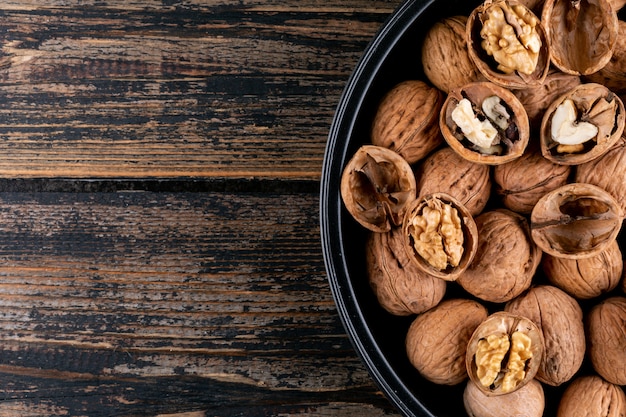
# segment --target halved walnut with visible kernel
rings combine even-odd
[[[539,367],[544,348],[543,338],[540,330],[536,324],[524,317],[500,311],[490,315],[474,332],[468,344],[466,359],[467,370],[471,380],[487,395],[499,395],[513,392],[533,379]]]
[[[453,197],[444,193],[434,193],[414,200],[407,209],[403,223],[403,230],[406,250],[409,256],[423,271],[448,281],[453,281],[465,270],[475,254],[477,246],[477,230],[473,219],[467,208]]]
[[[505,163],[515,159],[522,155],[529,141],[529,120],[525,109],[517,97],[508,90],[490,82],[475,82],[451,91],[443,105],[439,123],[444,139],[461,157],[473,162],[494,165]]]

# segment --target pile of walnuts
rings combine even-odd
[[[449,385],[466,384],[462,400],[469,417],[543,416],[545,406],[544,386],[564,387],[558,402],[558,417],[626,416],[626,276],[619,235],[626,213],[626,113],[622,99],[626,97],[626,22],[620,21],[617,12],[625,5],[619,0],[486,0],[468,15],[446,17],[429,28],[421,47],[425,80],[405,80],[390,89],[380,102],[371,128],[371,143],[360,147],[345,166],[341,180],[341,195],[346,209],[359,224],[369,230],[365,257],[370,285],[383,309],[396,316],[415,316],[406,334],[406,353],[417,372],[433,383]]]

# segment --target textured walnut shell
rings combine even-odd
[[[626,395],[619,386],[610,383],[595,375],[588,375],[575,378],[563,393],[558,406],[557,417],[621,417],[626,416]]]
[[[626,114],[622,100],[603,85],[594,83],[586,83],[576,87],[558,98],[549,105],[542,119],[540,131],[540,140],[542,153],[544,157],[556,163],[572,165],[577,165],[594,159],[602,155],[618,142],[624,130],[626,118]],[[557,143],[551,136],[551,130],[553,118],[557,109],[564,101],[569,99],[573,101],[578,113],[578,117],[584,121],[594,124],[598,129],[596,137],[584,143],[584,147],[581,151],[569,153],[560,151]],[[614,110],[595,111],[599,106],[600,100],[604,100],[608,103],[614,104]]]
[[[465,206],[472,216],[478,215],[485,207],[490,198],[492,184],[489,165],[474,163],[463,158],[450,147],[445,147],[432,154],[421,163],[416,172],[418,197],[439,192],[444,192],[455,198]]]
[[[556,257],[546,254],[542,257],[541,267],[544,273],[551,284],[558,287],[577,299],[584,300],[594,298],[611,291],[616,288],[622,278],[623,268],[623,260],[621,251],[617,241],[613,241],[607,248],[596,255],[590,257],[575,259]]]
[[[535,378],[549,385],[557,386],[569,381],[580,368],[585,357],[585,333],[582,309],[574,298],[556,287],[548,285],[537,285],[505,305],[505,311],[526,317],[534,322],[541,330],[546,345],[540,366]]]
[[[437,121],[444,99],[444,95],[439,89],[435,88],[420,80],[407,80],[396,85],[383,97],[377,109],[371,131],[371,144],[391,149],[399,153],[410,165],[422,159],[441,144],[443,140],[439,130]]]
[[[465,409],[469,417],[510,417],[514,416],[533,417],[542,417],[545,409],[545,394],[542,386],[537,380],[532,380],[519,389],[509,394],[497,396],[488,396],[482,391],[470,380],[467,384],[463,396],[463,400]]]
[[[618,36],[612,56],[606,65],[597,72],[590,74],[585,77],[586,81],[602,84],[615,93],[619,95],[626,94],[626,21],[618,20]]]
[[[469,341],[466,353],[466,365],[469,378],[475,383],[477,388],[489,396],[507,395],[521,388],[534,378],[539,368],[544,351],[544,343],[543,336],[538,326],[532,321],[525,317],[503,311],[499,311],[492,314],[476,328]],[[507,392],[503,392],[501,382],[501,378],[497,378],[495,383],[491,386],[484,386],[480,382],[477,372],[476,353],[479,348],[479,342],[492,335],[498,336],[503,335],[511,336],[515,332],[520,332],[527,336],[530,340],[530,352],[532,356],[526,361],[524,378],[518,382],[514,389]],[[500,374],[503,374],[506,370],[506,363],[502,366]],[[505,360],[509,359],[507,354]]]
[[[530,219],[531,234],[534,241],[544,252],[556,257],[575,258],[582,258],[596,255],[606,249],[616,239],[621,227],[623,217],[623,213],[617,202],[608,192],[594,185],[583,183],[570,183],[548,193],[541,198],[533,209]]]
[[[498,303],[509,301],[530,287],[533,278],[541,259],[541,252],[531,239],[530,232],[526,218],[509,210],[503,209],[496,209],[484,212],[474,219],[478,230],[478,248],[473,260],[465,272],[456,281],[464,289],[471,294],[483,300]]]
[[[369,283],[379,303],[385,310],[394,315],[403,316],[421,313],[437,305],[445,295],[447,282],[425,273],[411,262],[406,253],[402,234],[400,228],[393,228],[390,232],[382,233],[370,233],[366,245],[366,261]]]
[[[493,165],[505,163],[515,159],[523,154],[529,142],[530,130],[528,117],[523,106],[517,97],[509,90],[490,82],[475,82],[453,90],[449,93],[442,107],[439,123],[445,141],[462,157],[472,162]],[[511,116],[510,126],[506,132],[499,132],[502,137],[508,136],[506,141],[502,141],[503,152],[499,155],[495,154],[484,154],[472,148],[471,143],[464,136],[461,130],[452,119],[452,113],[462,98],[467,98],[475,107],[480,108],[484,100],[492,96],[498,96],[510,112]]]
[[[537,32],[541,40],[541,47],[539,54],[538,62],[534,71],[530,74],[525,74],[517,71],[507,74],[497,69],[497,62],[482,49],[480,32],[482,28],[484,17],[489,8],[500,3],[506,3],[510,5],[520,4],[525,7],[534,15],[531,9],[529,9],[523,3],[505,0],[487,0],[474,9],[468,18],[466,29],[466,39],[468,46],[469,56],[486,79],[501,86],[513,89],[524,88],[541,85],[544,81],[550,68],[550,48],[546,34],[546,30],[540,21],[536,27]]]
[[[357,150],[344,169],[341,180],[340,189],[342,199],[347,210],[358,223],[369,230],[376,232],[386,232],[391,230],[392,225],[401,225],[407,205],[416,198],[416,182],[414,174],[409,164],[398,154],[386,148],[366,144]]]
[[[617,12],[612,8],[608,0],[587,0],[583,1],[559,0],[546,0],[543,7],[541,17],[550,45],[551,61],[557,68],[567,73],[584,75],[594,73],[606,65],[611,58],[618,34]]]
[[[465,40],[465,32],[467,21],[467,16],[458,15],[441,19],[428,30],[423,40],[421,60],[425,75],[432,84],[447,94],[452,89],[484,78],[469,57]]]
[[[512,91],[518,98],[526,110],[532,131],[538,131],[540,127],[544,113],[550,104],[559,97],[568,92],[575,87],[581,84],[580,76],[569,74],[556,70],[550,70],[542,85],[519,89]]]
[[[541,153],[533,149],[528,151],[516,160],[494,167],[493,180],[496,185],[495,191],[500,198],[504,207],[524,215],[530,214],[538,201],[548,192],[567,184],[571,171],[571,167],[554,163],[544,158]]]
[[[406,338],[406,352],[411,363],[420,373],[424,377],[433,383],[448,385],[457,385],[468,378],[465,362],[467,344],[472,334],[478,325],[485,320],[488,314],[486,308],[477,302],[472,300],[455,298],[442,301],[439,305],[415,318],[408,330]]]
[[[576,169],[575,182],[587,183],[595,185],[603,189],[613,196],[619,204],[623,212],[626,213],[626,138],[622,138],[617,144],[600,157],[586,163],[579,165]]]
[[[616,296],[605,300],[592,308],[587,317],[587,334],[589,346],[589,357],[595,371],[607,381],[619,385],[626,385],[626,333],[624,325],[626,321],[626,297]]]
[[[464,205],[453,197],[445,193],[434,193],[422,196],[414,200],[407,208],[402,228],[405,248],[409,257],[419,269],[427,273],[434,276],[447,281],[454,281],[465,271],[472,260],[477,250],[477,238],[478,234],[475,222],[472,216]],[[446,204],[451,206],[457,210],[460,218],[463,237],[463,253],[457,266],[449,266],[445,269],[440,270],[432,266],[414,249],[413,237],[411,220],[417,215],[421,214],[425,207],[436,207],[442,204]]]

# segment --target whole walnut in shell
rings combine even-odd
[[[619,385],[626,385],[626,297],[616,296],[607,299],[592,308],[587,317],[587,323],[588,351],[591,362],[595,371],[607,381]]]
[[[531,380],[521,388],[511,393],[498,396],[487,396],[475,383],[470,380],[466,385],[463,396],[464,407],[469,417],[536,417],[542,417],[545,409],[545,394],[542,386],[537,380]]]
[[[594,256],[576,259],[557,257],[547,254],[543,254],[541,265],[544,273],[551,284],[556,286],[578,299],[583,300],[594,298],[611,291],[616,288],[622,278],[623,270],[623,260],[621,250],[616,240],[608,248]]]
[[[626,416],[626,396],[620,387],[604,380],[600,377],[596,375],[587,375],[575,378],[564,391],[558,406],[557,417],[621,417]]]
[[[467,16],[458,15],[444,18],[434,24],[427,32],[422,43],[422,52],[421,59],[425,75],[432,84],[447,94],[452,89],[483,78],[481,74],[469,57],[465,40],[465,32],[467,20]]]
[[[527,221],[523,216],[506,209],[495,209],[482,213],[474,219],[478,230],[478,248],[473,260],[465,272],[458,277],[457,282],[469,293],[483,300],[498,303],[509,301],[531,286],[532,280],[541,258],[541,252],[531,239]]]
[[[536,375],[536,379],[549,385],[558,386],[570,380],[580,368],[584,359],[586,343],[582,309],[574,298],[556,287],[547,285],[537,285],[505,305],[505,311],[526,317],[534,322],[540,328],[544,338],[545,348],[540,367]]]
[[[412,262],[407,255],[401,230],[394,227],[391,231],[384,233],[370,233],[366,245],[366,262],[369,281],[380,305],[391,314],[402,316],[421,313],[437,305],[445,295],[447,282],[425,273]]]
[[[517,159],[513,161],[494,167],[493,179],[496,184],[496,192],[505,207],[511,210],[524,215],[530,214],[538,201],[547,193],[567,183],[571,172],[571,167],[554,163],[544,158],[537,150],[533,148]]]
[[[476,301],[466,299],[452,298],[443,301],[436,307],[416,317],[410,326],[406,338],[406,352],[411,363],[425,378],[437,384],[454,385],[461,383],[468,377],[465,364],[466,346],[473,332],[487,317],[487,309]]]
[[[455,198],[465,206],[472,216],[478,215],[485,207],[490,198],[492,184],[489,165],[474,163],[463,158],[452,149],[446,146],[432,154],[421,163],[416,171],[418,197],[430,194],[444,192]]]
[[[410,165],[422,159],[444,142],[438,127],[439,114],[445,97],[442,91],[420,80],[406,80],[396,85],[385,94],[378,106],[374,119],[371,131],[371,141],[373,145],[388,148],[399,153]]]

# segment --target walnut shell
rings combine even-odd
[[[602,84],[615,93],[619,95],[626,94],[626,21],[618,20],[618,37],[611,58],[605,66],[595,73],[589,74],[585,77],[585,81]]]
[[[595,371],[607,381],[619,385],[626,385],[626,332],[624,326],[626,322],[626,297],[617,296],[606,299],[592,308],[587,317],[587,334],[589,346],[589,357]]]
[[[364,227],[374,232],[386,232],[391,230],[392,225],[401,225],[407,205],[416,198],[416,180],[411,167],[400,155],[386,148],[370,145],[364,145],[357,150],[344,169],[341,180],[340,189],[342,199],[346,208],[355,220]]]
[[[493,178],[496,187],[495,191],[500,198],[504,207],[524,215],[530,214],[538,201],[548,192],[567,184],[571,171],[571,166],[557,164],[546,159],[537,151],[533,149],[528,151],[515,160],[495,167]]]
[[[585,334],[582,309],[574,298],[556,287],[548,285],[538,285],[506,304],[505,311],[526,317],[534,322],[541,330],[545,344],[545,348],[540,367],[536,375],[536,379],[549,385],[557,386],[569,381],[580,368],[584,359],[585,351]]]
[[[487,80],[507,88],[515,89],[541,85],[547,76],[550,66],[550,48],[545,29],[539,18],[527,7],[522,3],[506,0],[486,0],[472,11],[468,19],[466,30],[466,39],[470,57],[477,67]],[[484,38],[480,35],[490,12],[495,8],[517,8],[536,24],[532,32],[536,34],[540,43],[539,48],[536,52],[536,61],[533,71],[526,71],[502,69],[498,62],[482,46]],[[499,25],[504,20],[510,21],[509,17],[500,20]],[[515,34],[515,29],[510,32]]]
[[[467,384],[463,396],[463,400],[465,409],[469,417],[509,417],[513,416],[534,417],[542,417],[545,409],[545,394],[542,386],[537,380],[532,380],[519,389],[509,394],[497,396],[488,396],[478,388],[476,384],[470,380]]]
[[[401,155],[410,165],[422,159],[444,142],[439,130],[437,121],[444,99],[444,95],[439,89],[435,88],[420,80],[406,80],[398,84],[385,94],[378,106],[371,129],[371,144],[391,149]]]
[[[511,90],[518,98],[526,110],[532,131],[537,131],[540,127],[544,112],[552,102],[575,87],[581,84],[581,80],[580,76],[564,73],[558,70],[551,69],[548,73],[547,77],[541,85],[519,89]]]
[[[618,142],[624,130],[626,119],[626,114],[622,100],[603,85],[594,83],[586,83],[578,86],[561,96],[549,105],[542,119],[540,131],[540,140],[542,153],[544,157],[556,163],[562,164],[577,165],[594,159],[602,155]],[[595,132],[586,132],[595,127]]]
[[[496,209],[485,211],[474,219],[478,230],[478,248],[473,260],[463,274],[457,278],[457,282],[469,293],[485,301],[500,303],[508,301],[514,298],[530,287],[533,278],[541,259],[541,252],[531,239],[527,221],[525,217],[506,209]]]
[[[626,415],[626,395],[619,386],[610,383],[595,375],[586,375],[574,379],[568,387],[564,391],[558,406],[557,417],[622,417]]]
[[[418,197],[439,192],[444,192],[455,198],[465,206],[472,216],[478,215],[485,207],[490,198],[492,185],[489,165],[474,163],[463,158],[449,147],[445,147],[432,154],[421,163],[416,172]]]
[[[617,241],[613,241],[607,248],[596,255],[589,257],[577,259],[571,259],[552,256],[548,254],[543,254],[541,265],[544,273],[551,284],[558,287],[577,299],[582,300],[594,298],[611,291],[616,288],[622,278],[623,270],[623,260],[621,251]]]
[[[624,213],[626,213],[626,138],[623,137],[620,141],[603,155],[598,158],[578,166],[577,165],[575,179],[576,182],[593,184],[605,190],[615,198]]]
[[[512,92],[491,82],[475,82],[453,90],[449,93],[443,105],[440,116],[439,123],[444,138],[451,148],[464,158],[472,162],[493,165],[505,163],[515,159],[523,154],[529,142],[530,129],[527,114],[522,104]],[[495,135],[489,147],[481,146],[468,138],[469,134],[463,131],[456,122],[455,112],[461,108],[460,103],[465,99],[470,101],[473,112],[472,116],[480,120],[485,120],[494,129]],[[488,117],[483,107],[491,97],[497,97],[508,115],[504,121],[503,127],[498,126],[498,121]]]
[[[594,185],[583,183],[570,183],[548,193],[541,198],[533,209],[530,218],[531,235],[536,244],[546,253],[556,257],[574,258],[582,258],[596,255],[606,249],[616,239],[622,225],[623,213],[617,202],[608,192]]]
[[[447,94],[450,90],[484,78],[469,57],[465,40],[465,32],[467,21],[467,16],[458,15],[450,17],[446,17],[435,23],[427,32],[422,43],[422,52],[421,59],[425,75],[432,84]]]
[[[366,245],[366,261],[369,283],[379,303],[385,310],[394,315],[403,316],[421,313],[437,305],[445,295],[447,282],[425,273],[411,262],[406,253],[401,228],[393,228],[388,233],[370,233]]]
[[[528,318],[502,311],[498,311],[492,314],[476,328],[469,341],[466,353],[466,364],[469,377],[479,389],[489,396],[498,395],[506,395],[519,389],[534,378],[539,368],[544,351],[544,342],[542,334],[538,326]]]
[[[541,18],[550,43],[552,63],[563,72],[582,75],[594,73],[606,65],[611,58],[618,35],[617,13],[611,6],[608,0],[587,0],[583,1],[559,0],[546,0],[543,7]]]
[[[465,206],[453,197],[445,193],[433,193],[416,198],[407,208],[402,227],[403,236],[408,257],[413,261],[415,265],[427,273],[447,281],[453,281],[464,272],[472,260],[477,250],[477,229],[473,218]]]
[[[466,299],[455,298],[442,301],[439,305],[415,318],[408,330],[406,338],[406,352],[411,363],[419,372],[422,376],[434,383],[448,385],[457,385],[468,378],[465,361],[467,344],[472,334],[479,324],[485,320],[488,314],[487,309],[476,301]]]

